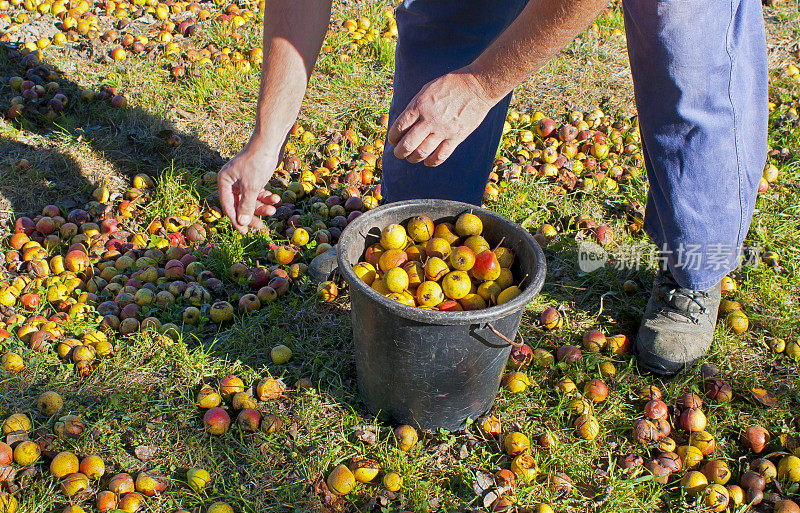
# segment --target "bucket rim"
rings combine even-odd
[[[429,199],[414,199],[385,204],[366,212],[349,223],[341,234],[337,248],[337,257],[339,270],[351,288],[355,288],[394,313],[406,319],[422,323],[446,325],[485,323],[501,318],[523,309],[538,295],[543,286],[546,274],[546,263],[543,250],[527,230],[505,217],[488,209],[470,204],[451,200]],[[356,275],[352,268],[353,263],[349,262],[344,255],[342,242],[348,243],[350,239],[355,240],[361,230],[368,230],[373,227],[370,220],[384,211],[401,210],[411,206],[428,206],[432,209],[445,206],[452,209],[471,210],[506,224],[510,227],[516,236],[533,250],[535,271],[529,282],[520,295],[506,303],[479,310],[453,312],[425,309],[406,305],[390,299],[375,291]]]

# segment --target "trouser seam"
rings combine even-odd
[[[743,227],[745,202],[743,198],[744,193],[741,156],[739,141],[739,133],[737,125],[737,112],[733,98],[733,82],[734,60],[730,47],[730,34],[734,21],[734,14],[735,0],[731,0],[731,9],[730,22],[726,34],[725,48],[730,61],[728,95],[731,107],[734,137],[734,150],[736,155],[737,167],[737,175],[739,188],[738,197],[740,203],[739,214],[739,224],[734,251],[738,254],[738,250],[743,242]],[[731,262],[734,268],[736,267],[735,262]]]

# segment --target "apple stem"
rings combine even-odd
[[[498,244],[497,244],[493,250],[493,251],[497,249],[501,246],[505,239],[505,235],[504,237],[502,237]]]
[[[522,289],[521,288],[522,284],[524,283],[527,278],[528,278],[529,274],[526,273],[523,277],[521,281],[519,283],[518,288]]]

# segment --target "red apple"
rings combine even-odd
[[[754,425],[747,428],[741,435],[740,440],[744,446],[750,449],[755,453],[761,453],[770,441],[771,437],[768,431],[760,425]]]
[[[556,352],[556,357],[559,362],[563,361],[569,363],[576,363],[582,359],[582,354],[581,350],[577,347],[573,345],[565,345],[558,348]]]
[[[41,301],[41,297],[35,293],[27,293],[20,296],[20,301],[24,307],[28,310],[35,310],[39,305]]]
[[[44,235],[48,235],[52,233],[56,230],[56,225],[52,217],[40,217],[36,223],[36,230],[40,233]]]
[[[470,270],[472,276],[481,281],[494,280],[499,277],[501,270],[500,265],[494,252],[490,250],[485,250],[475,256],[475,262],[473,266]]]
[[[509,367],[516,369],[526,366],[530,363],[533,357],[533,353],[530,347],[526,344],[522,344],[521,346],[512,348],[508,361]]]
[[[668,408],[666,404],[662,401],[657,399],[653,399],[648,402],[645,406],[645,415],[648,419],[652,420],[661,419],[665,419],[668,415]]]
[[[179,260],[169,260],[166,264],[164,270],[164,276],[169,280],[179,280],[184,278],[185,271],[184,266]]]
[[[701,398],[696,394],[691,392],[687,392],[680,397],[677,402],[677,406],[682,409],[695,408],[701,408],[703,403]]]
[[[597,329],[593,329],[586,332],[583,337],[583,347],[590,352],[599,352],[606,346],[606,337],[604,333]]]
[[[21,217],[16,219],[14,229],[14,233],[23,233],[29,237],[35,230],[35,224],[31,218],[27,217]]]
[[[555,130],[557,126],[556,122],[552,119],[548,118],[543,118],[538,121],[536,129],[538,135],[544,139],[550,136]]]
[[[215,407],[208,410],[205,414],[203,420],[206,431],[213,435],[221,435],[228,431],[230,424],[230,418],[225,410],[219,407]]]
[[[594,234],[599,243],[604,245],[609,243],[613,241],[614,235],[613,230],[607,226],[603,225],[598,227],[594,229]]]
[[[118,94],[111,98],[110,102],[111,106],[115,108],[120,109],[124,108],[127,104],[127,100],[125,96],[121,94]]]
[[[605,401],[608,395],[608,388],[604,381],[600,379],[595,379],[586,383],[584,387],[584,395],[593,402],[597,403]]]
[[[259,411],[248,407],[240,412],[237,418],[237,422],[241,430],[248,432],[254,432],[258,431],[261,420],[261,415]]]
[[[563,142],[568,142],[572,141],[577,137],[578,131],[576,127],[570,124],[563,124],[559,129],[558,133],[559,139]]]
[[[68,252],[65,258],[65,266],[68,271],[76,273],[79,273],[84,271],[92,265],[86,253],[80,250],[73,250]]]
[[[679,419],[680,427],[686,431],[691,432],[704,431],[707,426],[707,419],[704,413],[698,408],[687,408],[682,413]]]

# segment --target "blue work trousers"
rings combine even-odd
[[[671,272],[682,286],[698,290],[711,287],[737,265],[740,248],[751,222],[758,184],[766,160],[768,83],[765,33],[760,0],[623,0],[627,42],[649,186],[644,228],[666,258]],[[470,63],[517,17],[527,2],[522,0],[479,1],[475,0],[405,0],[396,12],[399,36],[397,45],[393,97],[389,115],[391,124],[426,83]],[[395,158],[388,143],[383,154],[382,194],[389,202],[415,198],[442,198],[479,204],[497,149],[510,99],[510,95],[493,108],[478,129],[468,137],[441,166],[432,168]]]

